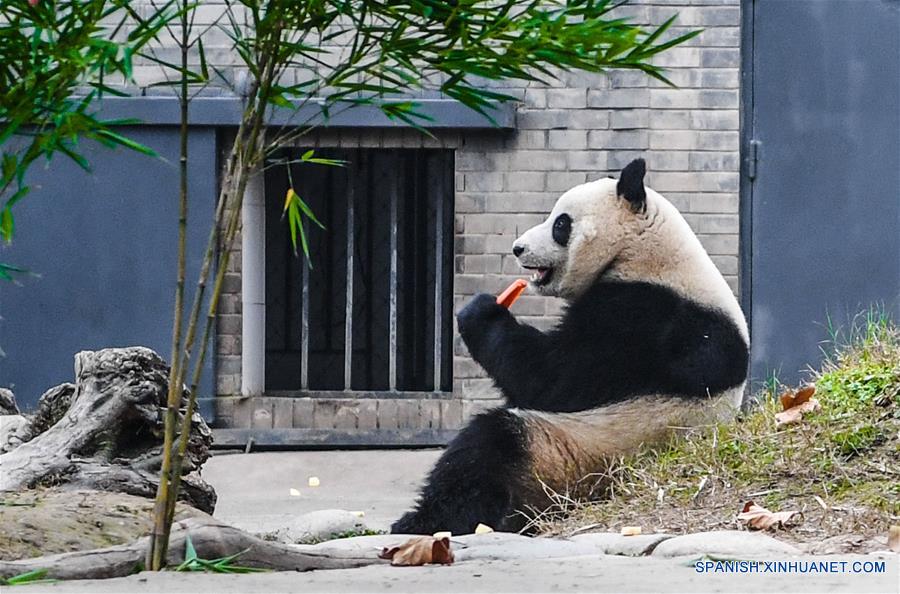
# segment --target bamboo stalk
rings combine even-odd
[[[204,259],[197,291],[192,306],[175,384],[182,395],[184,381],[194,343],[201,305],[215,248],[215,241],[223,216],[224,207],[231,197],[231,210],[223,244],[223,254],[219,264],[216,279],[210,301],[211,314],[207,315],[199,356],[195,361],[194,376],[198,385],[209,336],[214,319],[234,238],[237,230],[248,173],[264,152],[262,147],[264,113],[274,68],[270,60],[265,69],[264,84],[260,85],[258,80],[252,88],[251,100],[245,111],[238,134],[232,147],[229,176],[222,188],[216,216]],[[151,540],[151,569],[161,569],[167,554],[168,542],[174,515],[184,456],[190,436],[191,418],[196,407],[196,385],[189,393],[177,452],[172,455],[171,446],[165,451],[164,460],[169,457],[170,463],[166,486],[166,496],[156,502],[161,509],[155,509],[154,528]],[[177,415],[171,419],[167,413],[166,422],[166,436],[171,432],[173,442]],[[252,122],[249,138],[245,137],[246,127],[244,123]]]
[[[181,476],[181,471],[190,436],[191,418],[196,408],[196,397],[211,330],[214,325],[220,296],[234,241],[241,217],[241,209],[248,179],[256,164],[265,154],[264,118],[268,92],[274,82],[274,62],[269,60],[264,71],[264,78],[246,111],[252,118],[252,127],[244,145],[244,139],[238,136],[232,149],[236,165],[236,179],[232,178],[231,183],[236,186],[233,196],[232,206],[224,238],[221,256],[205,322],[202,341],[198,346],[199,352],[194,364],[187,408],[182,423],[177,452],[175,458],[171,488],[176,495]],[[174,518],[176,496],[168,498],[166,525],[170,527]],[[192,310],[189,333],[192,337],[198,318]],[[184,378],[185,366],[182,370],[181,382]]]
[[[188,113],[189,109],[188,82],[185,73],[188,67],[188,55],[189,31],[186,5],[182,2],[180,51],[182,73],[180,83],[181,91],[179,99],[180,113],[180,134],[179,208],[178,267],[173,318],[172,345],[164,428],[163,458],[154,510],[154,521],[149,541],[150,545],[147,553],[146,566],[152,570],[160,570],[164,564],[166,556],[164,540],[169,540],[165,525],[166,512],[169,504],[172,456],[178,412],[183,396],[183,385],[177,381],[180,374],[184,292],[186,269],[186,234],[188,199]]]

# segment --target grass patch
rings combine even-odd
[[[778,396],[785,388],[775,381],[757,396],[757,402],[733,421],[720,423],[664,445],[617,461],[609,472],[609,497],[601,501],[582,503],[558,494],[557,505],[537,519],[538,529],[547,534],[566,534],[589,530],[616,530],[625,525],[641,525],[646,532],[663,531],[678,533],[738,527],[736,516],[745,501],[752,499],[774,511],[795,510],[802,512],[802,522],[779,536],[798,542],[811,542],[841,535],[856,534],[857,550],[885,548],[883,541],[890,525],[900,521],[900,330],[887,316],[871,311],[857,319],[844,334],[833,333],[833,347],[820,369],[809,371],[822,410],[805,416],[800,424],[777,428],[773,416],[782,409]]]
[[[298,541],[297,544],[319,544],[333,540],[351,538],[361,536],[370,536],[387,534],[387,532],[383,530],[377,530],[361,527],[345,531],[332,533],[325,537],[312,537]]]

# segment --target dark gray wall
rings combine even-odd
[[[895,314],[900,313],[900,3],[895,0],[760,0],[745,2],[745,65],[744,88],[744,155],[751,158],[750,140],[759,141],[759,157],[755,180],[743,186],[745,263],[743,289],[752,306],[752,375],[758,380],[775,371],[785,381],[796,381],[805,367],[820,360],[820,343],[829,337],[825,327],[828,317],[842,324],[855,313],[879,301]],[[747,160],[745,173],[754,173]]]
[[[124,134],[155,149],[162,158],[156,159],[125,150],[112,151],[94,146],[86,149],[94,172],[88,174],[60,155],[46,168],[36,166],[31,177],[32,193],[16,207],[17,233],[13,245],[0,250],[0,260],[23,266],[41,277],[20,276],[20,286],[0,281],[0,345],[7,355],[0,358],[0,386],[12,386],[21,405],[32,407],[44,389],[73,379],[73,356],[77,351],[116,346],[146,345],[168,359],[176,268],[178,185],[178,129],[173,127],[125,128]],[[213,128],[195,128],[190,138],[189,289],[196,279],[216,199],[216,140]],[[203,396],[212,396],[214,350],[210,351]]]

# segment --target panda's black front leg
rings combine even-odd
[[[541,395],[548,394],[547,383],[553,381],[553,367],[548,360],[549,354],[549,337],[535,328],[518,322],[506,307],[498,304],[493,296],[486,294],[478,294],[458,313],[457,318],[460,333],[473,359],[483,367],[503,392],[510,406],[540,408]]]

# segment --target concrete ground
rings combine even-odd
[[[214,516],[251,533],[263,533],[284,527],[288,518],[309,512],[334,508],[365,512],[364,521],[372,529],[385,530],[412,505],[420,484],[440,454],[440,449],[419,450],[358,450],[240,453],[215,455],[203,465],[203,477],[214,486],[219,496]],[[308,487],[308,479],[311,475],[320,479],[319,487]],[[290,489],[299,490],[300,496],[291,496]]]
[[[499,558],[482,549],[481,555],[457,549],[458,563],[448,566],[396,567],[384,564],[345,570],[259,573],[246,575],[146,572],[120,579],[75,581],[21,586],[22,592],[59,594],[80,593],[176,593],[199,592],[231,593],[324,592],[422,593],[439,592],[879,592],[900,593],[900,564],[896,555],[889,555],[885,573],[698,573],[691,557],[662,558],[654,556],[632,557],[573,551],[550,559],[540,554],[527,554],[519,558],[509,558],[511,547],[503,544]],[[411,505],[417,488],[440,453],[436,450],[337,451],[237,454],[217,455],[204,465],[203,475],[220,493],[215,516],[251,532],[266,532],[283,527],[294,516],[331,507],[365,512],[365,519],[371,528],[384,529]],[[537,551],[573,543],[530,540],[519,536]],[[869,558],[847,555],[816,558],[848,562]],[[319,487],[308,487],[309,476],[319,477]],[[483,540],[511,535],[483,535]],[[289,494],[292,488],[299,491],[299,497]]]
[[[688,560],[597,555],[537,560],[472,560],[448,566],[396,567],[381,565],[345,570],[318,571],[306,573],[284,572],[243,575],[160,573],[144,573],[126,578],[71,582],[23,587],[22,593],[46,592],[50,594],[99,593],[178,593],[207,592],[220,594],[241,593],[310,593],[314,592],[341,593],[364,592],[376,593],[489,592],[493,593],[558,592],[717,592],[763,592],[768,593],[795,592],[862,593],[873,592],[896,593],[898,589],[898,565],[895,558],[885,574],[830,574],[776,573],[764,574],[698,573]],[[822,558],[844,561],[860,557],[843,556]]]

